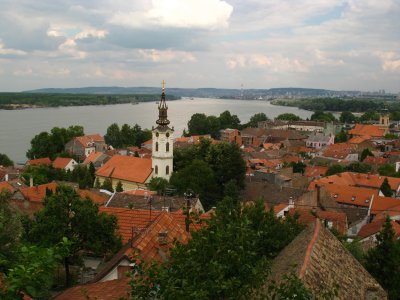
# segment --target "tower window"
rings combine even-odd
[[[156,164],[155,169],[155,173],[157,176],[158,172],[158,166]]]
[[[169,166],[166,166],[166,175],[169,175]]]
[[[157,131],[156,136],[157,137],[159,137],[159,133]]]
[[[167,139],[170,135],[169,132],[167,132],[166,135]]]
[[[167,142],[166,145],[166,152],[169,152],[169,142]]]
[[[155,150],[157,153],[158,149],[158,142],[156,142],[155,147],[156,148]]]

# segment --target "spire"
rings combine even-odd
[[[167,113],[168,107],[166,104],[165,93],[165,82],[163,79],[162,84],[162,90],[161,99],[159,103],[158,110],[159,108],[159,118],[156,122],[158,125],[163,126],[167,126],[170,122],[167,117]]]

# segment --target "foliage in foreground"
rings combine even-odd
[[[237,299],[249,293],[251,289],[259,286],[264,282],[268,272],[270,261],[289,243],[293,240],[302,229],[292,217],[284,221],[277,219],[272,211],[265,213],[263,201],[259,201],[254,205],[242,207],[237,199],[226,197],[218,206],[215,214],[204,229],[192,233],[192,238],[187,245],[178,244],[171,252],[170,260],[161,264],[154,264],[148,265],[142,262],[137,263],[133,272],[131,283],[133,299]]]

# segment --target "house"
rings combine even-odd
[[[306,146],[310,148],[320,149],[330,145],[333,144],[334,144],[334,140],[335,136],[331,134],[327,135],[320,133],[314,132],[314,133],[310,135],[306,141]]]
[[[353,136],[369,136],[373,138],[382,138],[386,134],[385,129],[383,129],[375,125],[363,124],[356,124],[354,128],[349,131],[349,133]]]
[[[363,242],[372,241],[374,244],[376,241],[376,236],[382,229],[385,222],[385,218],[377,218],[379,219],[374,219],[372,222],[365,225],[361,228],[357,235],[361,240],[359,241]],[[393,229],[395,233],[396,238],[400,238],[400,224],[395,220],[391,220],[391,224]]]
[[[52,163],[49,157],[44,157],[46,158],[40,158],[36,159],[28,160],[26,164],[28,166],[37,166],[42,165],[51,166],[52,164]]]
[[[271,275],[267,278],[265,284],[260,288],[251,292],[248,299],[264,299],[268,294],[268,286],[272,280],[278,284],[282,281],[285,276],[293,273],[304,285],[312,294],[314,299],[323,294],[331,294],[334,299],[387,299],[387,295],[385,291],[379,284],[349,252],[337,238],[317,220],[312,223],[287,246],[281,252],[274,260],[271,267]]]
[[[82,164],[86,166],[89,166],[91,162],[95,168],[96,169],[97,169],[104,165],[111,157],[105,153],[99,152],[91,152],[85,159]]]
[[[52,164],[53,168],[57,169],[61,169],[65,171],[73,171],[74,169],[78,164],[74,159],[70,158],[57,157],[53,162]]]
[[[220,140],[224,142],[233,143],[235,143],[239,145],[242,145],[241,133],[240,132],[238,129],[232,129],[228,128],[226,129],[220,130]]]
[[[328,167],[324,166],[306,166],[304,174],[305,176],[310,178],[314,180],[320,178],[325,175],[328,170]]]
[[[9,182],[5,181],[4,182],[0,182],[0,193],[2,193],[2,192],[7,190],[7,191],[11,193],[15,193],[16,191],[16,190]]]
[[[84,160],[90,153],[95,152],[104,152],[107,148],[105,142],[104,137],[98,134],[91,135],[87,135],[74,138],[65,145],[65,151],[73,155],[76,155],[80,160]]]
[[[140,188],[145,188],[145,184],[149,182],[151,178],[153,172],[152,165],[152,159],[148,159],[128,156],[115,155],[110,159],[101,167],[97,170],[95,174],[101,185],[106,178],[110,179],[114,190],[119,181],[121,182],[124,190]]]
[[[340,160],[351,161],[358,161],[358,155],[357,146],[353,144],[345,143],[339,143],[335,144],[332,144],[327,147],[323,152],[322,156],[331,160],[342,161]]]

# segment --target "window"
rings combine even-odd
[[[158,172],[158,166],[156,164],[155,169],[155,173],[157,176]]]
[[[166,145],[166,152],[169,152],[169,142],[167,142]]]
[[[156,133],[156,137],[159,137],[159,133],[157,131]]]
[[[356,197],[357,196],[352,196],[351,200],[354,201],[355,201]]]
[[[156,148],[155,150],[157,153],[158,149],[158,142],[156,142],[155,147]]]
[[[166,166],[166,175],[169,175],[169,166]]]
[[[166,135],[167,139],[170,135],[169,132],[167,132]]]

